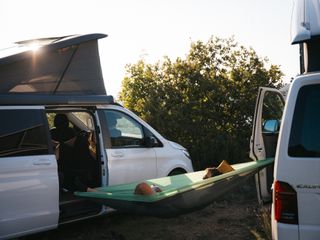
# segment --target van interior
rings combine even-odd
[[[59,223],[72,221],[98,214],[101,210],[101,205],[78,197],[74,196],[74,191],[88,191],[101,186],[101,180],[102,172],[100,154],[100,149],[94,116],[91,111],[69,111],[47,110],[46,114],[48,121],[53,149],[57,160],[59,183],[59,202],[60,214]]]

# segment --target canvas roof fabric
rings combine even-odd
[[[103,79],[98,48],[98,39],[108,36],[104,34],[88,34],[86,35],[76,35],[53,38],[29,40],[17,42],[18,46],[22,47],[28,45],[35,43],[39,43],[40,47],[35,50],[30,49],[25,51],[0,58],[0,94],[26,94],[49,94],[56,95],[60,94],[75,95],[106,95],[106,92]]]

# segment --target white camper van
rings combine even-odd
[[[295,4],[292,21],[292,44],[300,43],[301,75],[294,79],[289,90],[284,108],[284,99],[279,91],[266,88],[260,88],[256,105],[253,131],[251,139],[251,158],[259,160],[271,157],[275,158],[274,166],[263,170],[256,176],[258,193],[260,202],[269,202],[272,198],[272,239],[291,240],[315,240],[320,239],[320,123],[320,61],[318,60],[320,52],[320,4],[319,0],[297,0]]]
[[[0,58],[0,239],[11,238],[55,228],[60,224],[108,213],[109,209],[105,206],[73,196],[73,191],[85,191],[97,187],[137,181],[194,171],[187,150],[178,144],[167,140],[150,126],[134,114],[113,101],[112,97],[106,95],[102,77],[97,44],[97,40],[106,36],[102,34],[90,34],[37,40],[42,46],[35,52],[31,50]],[[27,47],[28,41],[18,43]],[[19,45],[18,50],[24,49]]]

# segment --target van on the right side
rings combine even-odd
[[[280,91],[260,87],[256,105],[253,130],[250,145],[251,149],[250,156],[257,161],[270,157],[275,157],[274,166],[259,173],[256,178],[258,196],[261,203],[272,203],[271,213],[272,239],[306,240],[320,240],[320,63],[319,59],[320,55],[320,0],[296,0],[293,12],[291,38],[293,44],[300,44],[300,75],[292,81],[283,109],[283,115],[281,104],[284,100]],[[263,97],[268,94],[273,95],[273,100]],[[268,112],[268,108],[272,110]]]

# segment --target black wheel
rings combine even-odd
[[[175,169],[171,171],[168,175],[168,176],[172,176],[186,173],[187,172],[183,169]]]

